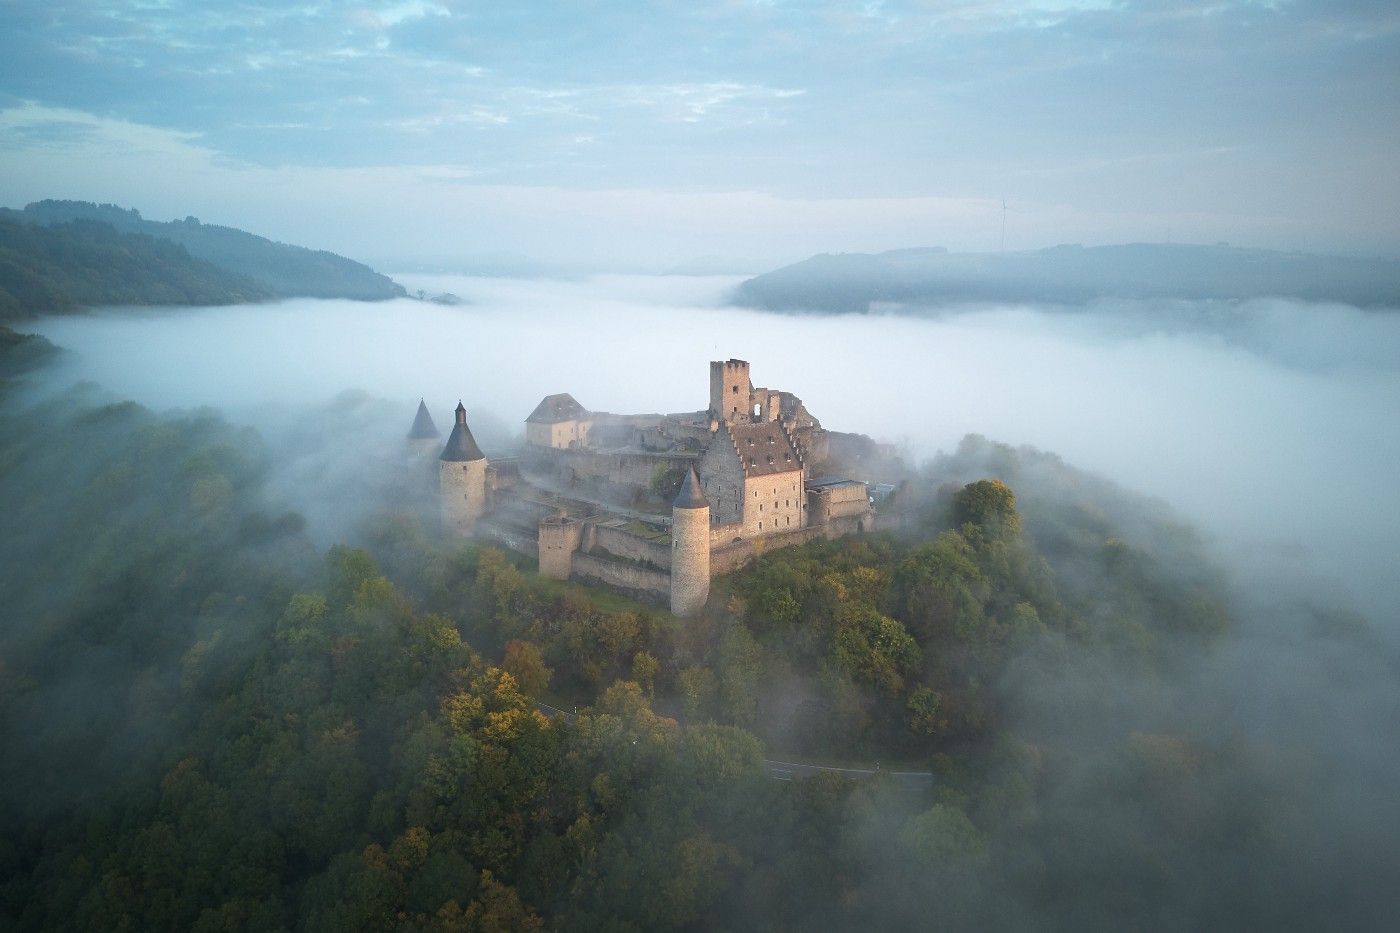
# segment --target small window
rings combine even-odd
[[[737,394],[738,392],[738,388],[737,384],[732,387],[732,393]]]
[[[758,529],[761,531],[763,527],[763,522],[759,521],[758,525]]]
[[[763,503],[759,503],[759,508],[760,512],[762,512],[764,508],[764,507]]]

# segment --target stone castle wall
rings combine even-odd
[[[650,601],[665,601],[670,597],[671,579],[669,574],[628,563],[622,563],[587,554],[574,554],[572,570],[574,578],[602,583]]]
[[[870,513],[868,488],[864,484],[854,483],[812,489],[807,493],[808,501],[808,519],[811,524],[818,525],[849,518],[860,518]]]
[[[631,532],[623,528],[602,524],[590,524],[584,534],[581,549],[587,553],[598,546],[613,555],[649,564],[664,570],[671,566],[671,547],[667,541],[658,542]]]
[[[749,478],[744,481],[744,499],[743,524],[745,536],[762,536],[804,527],[805,496],[802,490],[802,471],[796,471]]]
[[[476,536],[493,542],[515,552],[534,559],[538,559],[539,551],[538,538],[524,533],[518,529],[499,526],[488,520],[477,523],[475,531]]]
[[[722,524],[711,524],[709,535],[712,549],[729,545],[737,539],[742,539],[744,535],[744,529],[742,521]]]
[[[710,506],[713,520],[720,524],[742,523],[744,518],[744,502],[745,496],[743,468],[734,448],[732,438],[726,430],[720,430],[697,464],[697,471],[702,490]]]
[[[714,577],[740,569],[767,552],[806,543],[823,538],[832,539],[875,530],[894,530],[901,526],[900,516],[887,516],[882,524],[872,516],[844,517],[835,519],[830,523],[785,531],[734,541],[731,535],[714,545],[711,552],[710,576]]]
[[[550,458],[551,468],[562,483],[649,488],[659,471],[685,470],[696,461],[695,455],[683,452],[652,453],[648,452],[609,453],[586,450],[556,451]]]

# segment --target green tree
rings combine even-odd
[[[972,524],[998,536],[1013,537],[1021,532],[1021,519],[1017,512],[1015,495],[1007,485],[998,479],[976,481],[965,486],[953,496],[953,517],[956,525]]]
[[[538,698],[547,687],[553,675],[553,671],[546,665],[539,648],[530,642],[516,639],[506,643],[502,666],[516,681],[523,693]]]
[[[644,693],[649,697],[654,694],[656,676],[659,669],[659,663],[655,656],[645,651],[639,651],[633,656],[631,670],[631,679],[638,684]]]

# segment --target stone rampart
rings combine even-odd
[[[572,567],[574,578],[602,583],[633,595],[645,598],[649,601],[669,601],[670,589],[670,578],[669,574],[629,563],[613,561],[592,555],[582,553],[574,555]]]
[[[768,534],[759,537],[727,542],[713,547],[711,551],[711,577],[718,576],[741,568],[768,551],[802,544],[824,537],[837,537],[844,533],[834,525],[800,528]]]
[[[613,555],[652,565],[663,570],[671,566],[671,549],[669,540],[655,541],[619,527],[602,524],[595,524],[590,526],[584,537],[582,549],[587,552],[598,546]]]
[[[499,527],[490,521],[482,521],[477,524],[475,534],[479,537],[505,547],[513,551],[532,558],[536,558],[538,554],[538,539],[516,529]]]

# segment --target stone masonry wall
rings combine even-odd
[[[620,563],[585,554],[575,554],[573,562],[573,578],[598,582],[653,601],[669,601],[670,589],[670,576],[666,573],[648,569],[636,565]]]
[[[531,558],[537,558],[539,550],[538,539],[522,533],[515,529],[500,527],[489,521],[481,521],[476,525],[475,532],[477,537],[503,546],[511,550]]]
[[[671,549],[668,542],[657,542],[640,536],[621,528],[600,524],[590,526],[582,547],[586,552],[595,547],[601,547],[611,554],[637,561],[644,561],[662,569],[669,568],[671,561]]]
[[[748,478],[744,484],[744,498],[743,523],[746,536],[760,536],[804,527],[805,495],[802,490],[803,482],[801,470]]]
[[[704,493],[710,505],[712,520],[719,524],[741,522],[744,518],[744,475],[741,463],[731,437],[726,430],[721,429],[715,436],[697,465],[697,473]]]
[[[710,365],[711,398],[710,411],[723,420],[746,421],[751,417],[751,383],[748,362],[736,360],[712,361]]]
[[[540,523],[538,531],[538,553],[539,571],[542,575],[562,580],[569,579],[576,560],[575,552],[579,546],[583,525],[575,519],[547,519]]]

